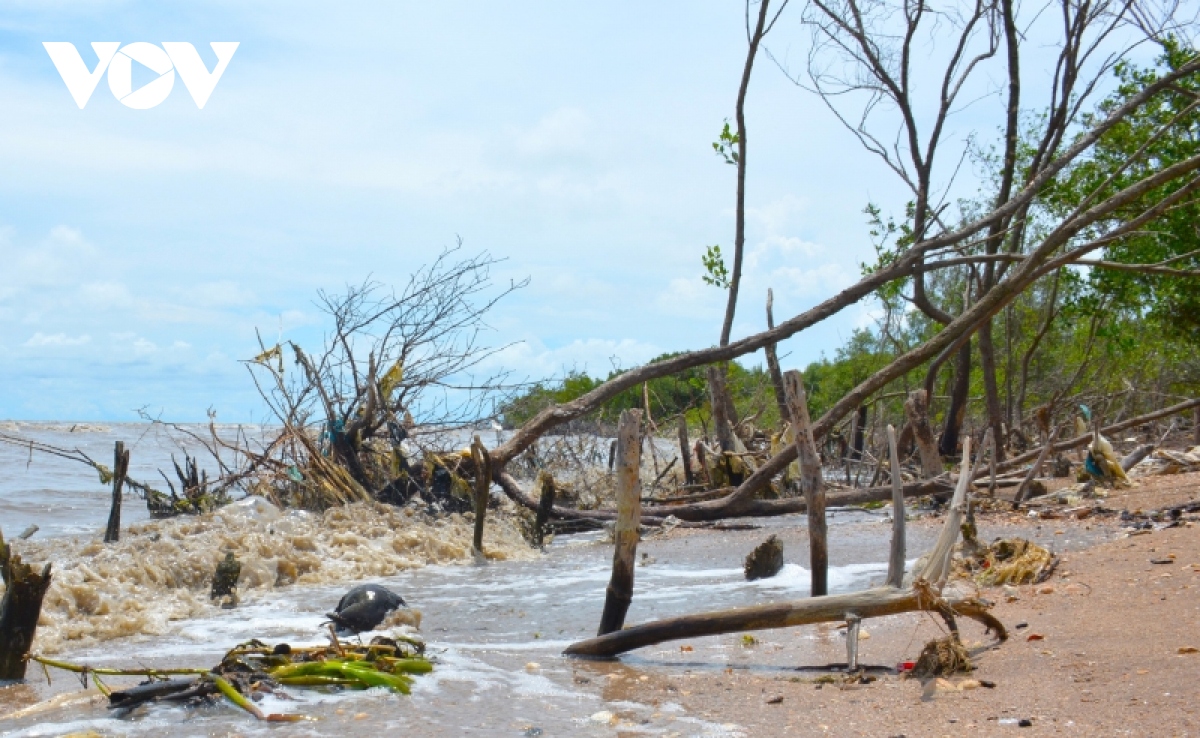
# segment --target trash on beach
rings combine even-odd
[[[285,643],[272,646],[257,640],[247,641],[230,650],[215,668],[141,669],[97,668],[35,656],[29,657],[42,665],[78,673],[85,683],[90,676],[98,690],[109,699],[109,708],[127,710],[149,703],[164,703],[198,705],[215,703],[222,695],[261,721],[288,722],[310,719],[301,714],[264,713],[253,702],[259,695],[275,693],[283,686],[330,690],[382,688],[394,693],[409,695],[414,676],[431,672],[434,665],[424,656],[424,643],[412,637],[400,636],[394,638],[376,637],[367,645],[350,645],[333,638],[330,644],[310,647],[293,647]],[[113,690],[101,677],[144,676],[148,680],[132,688]]]
[[[922,678],[946,676],[962,672],[970,672],[974,669],[966,649],[958,639],[952,635],[929,641],[925,646],[910,672],[912,676]]]
[[[1057,563],[1057,557],[1047,549],[1023,538],[997,539],[987,547],[981,547],[971,556],[965,556],[955,561],[960,575],[971,579],[983,586],[1030,584],[1043,582],[1049,577]]]

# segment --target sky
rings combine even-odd
[[[176,421],[201,420],[210,408],[228,423],[261,420],[264,411],[242,361],[258,353],[256,332],[315,348],[329,324],[315,304],[316,295],[370,279],[394,285],[461,238],[463,251],[504,259],[492,273],[497,284],[530,279],[489,313],[487,341],[508,347],[488,361],[524,380],[631,367],[661,353],[716,345],[727,293],[702,281],[701,255],[710,243],[733,251],[735,171],[713,153],[712,144],[733,109],[746,48],[741,4],[708,0],[655,2],[223,3],[22,0],[0,6],[0,401],[0,419],[135,421],[139,409]],[[873,253],[863,209],[870,201],[900,213],[906,198],[901,183],[847,133],[814,95],[797,86],[770,59],[760,57],[749,92],[746,272],[733,337],[763,330],[766,289],[774,288],[776,320],[796,314],[854,282]],[[92,41],[190,41],[213,69],[212,40],[240,43],[205,107],[199,110],[178,78],[165,102],[145,111],[125,107],[101,80],[86,107],[79,110],[42,45],[46,41],[73,42],[90,70],[96,62]],[[874,306],[863,302],[780,345],[785,370],[833,354],[855,328],[872,325]],[[789,66],[806,54],[807,35],[790,7],[766,45]],[[951,137],[999,125],[994,111],[981,104],[965,111]],[[154,78],[134,62],[133,88]]]

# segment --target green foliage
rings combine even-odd
[[[1200,78],[1187,76],[1106,133],[1098,143],[1091,158],[1072,168],[1047,194],[1051,207],[1061,215],[1101,200],[1155,172],[1200,154],[1200,114],[1193,105],[1200,90]],[[1084,316],[1103,313],[1145,318],[1145,326],[1194,343],[1200,343],[1200,284],[1195,277],[1137,273],[1096,267],[1073,281],[1070,297],[1071,309]],[[1105,246],[1102,259],[1129,264],[1156,264],[1172,260],[1169,265],[1177,269],[1200,269],[1200,230],[1200,201],[1193,193],[1133,235]],[[1169,40],[1156,68],[1142,69],[1124,61],[1114,69],[1121,84],[1085,122],[1103,117],[1167,73],[1196,58],[1196,51]],[[1178,190],[1184,183],[1174,182],[1148,191],[1128,204],[1099,228],[1110,227],[1135,216]],[[1125,321],[1110,322],[1102,335],[1108,341],[1129,341],[1137,338],[1114,333],[1115,327]]]
[[[837,349],[833,360],[824,358],[808,365],[803,372],[805,387],[808,394],[810,415],[816,419],[856,386],[889,363],[895,356],[884,344],[881,338],[869,330],[855,330],[845,345]]]
[[[728,119],[726,119],[722,130],[717,141],[713,142],[712,146],[715,152],[724,159],[727,164],[736,165],[739,161],[739,154],[736,148],[740,142],[740,138],[738,134],[732,131]]]
[[[706,246],[706,253],[702,257],[702,263],[705,269],[705,273],[702,277],[704,283],[724,289],[728,289],[730,285],[729,273],[723,259],[719,245]]]

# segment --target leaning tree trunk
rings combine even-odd
[[[954,617],[964,616],[981,622],[1001,640],[1008,638],[1004,625],[988,612],[990,604],[971,596],[942,595],[950,574],[950,559],[965,516],[966,497],[970,476],[970,441],[965,438],[962,465],[955,493],[937,542],[914,574],[907,588],[879,587],[859,592],[710,612],[650,622],[574,643],[563,652],[567,655],[610,657],[636,649],[669,641],[753,630],[780,628],[827,622],[845,621],[911,612],[938,612],[955,630]]]

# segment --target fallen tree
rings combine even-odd
[[[861,619],[912,612],[935,612],[943,618],[957,639],[957,616],[978,620],[1001,641],[1007,639],[1007,632],[1002,623],[989,613],[990,604],[976,597],[957,593],[942,594],[950,575],[950,561],[965,515],[970,473],[970,439],[964,439],[962,468],[954,495],[938,540],[933,549],[919,562],[906,587],[884,586],[853,593],[822,596],[801,600],[702,613],[650,622],[574,643],[563,652],[568,656],[612,657],[636,649],[672,640],[837,621],[857,622]]]

